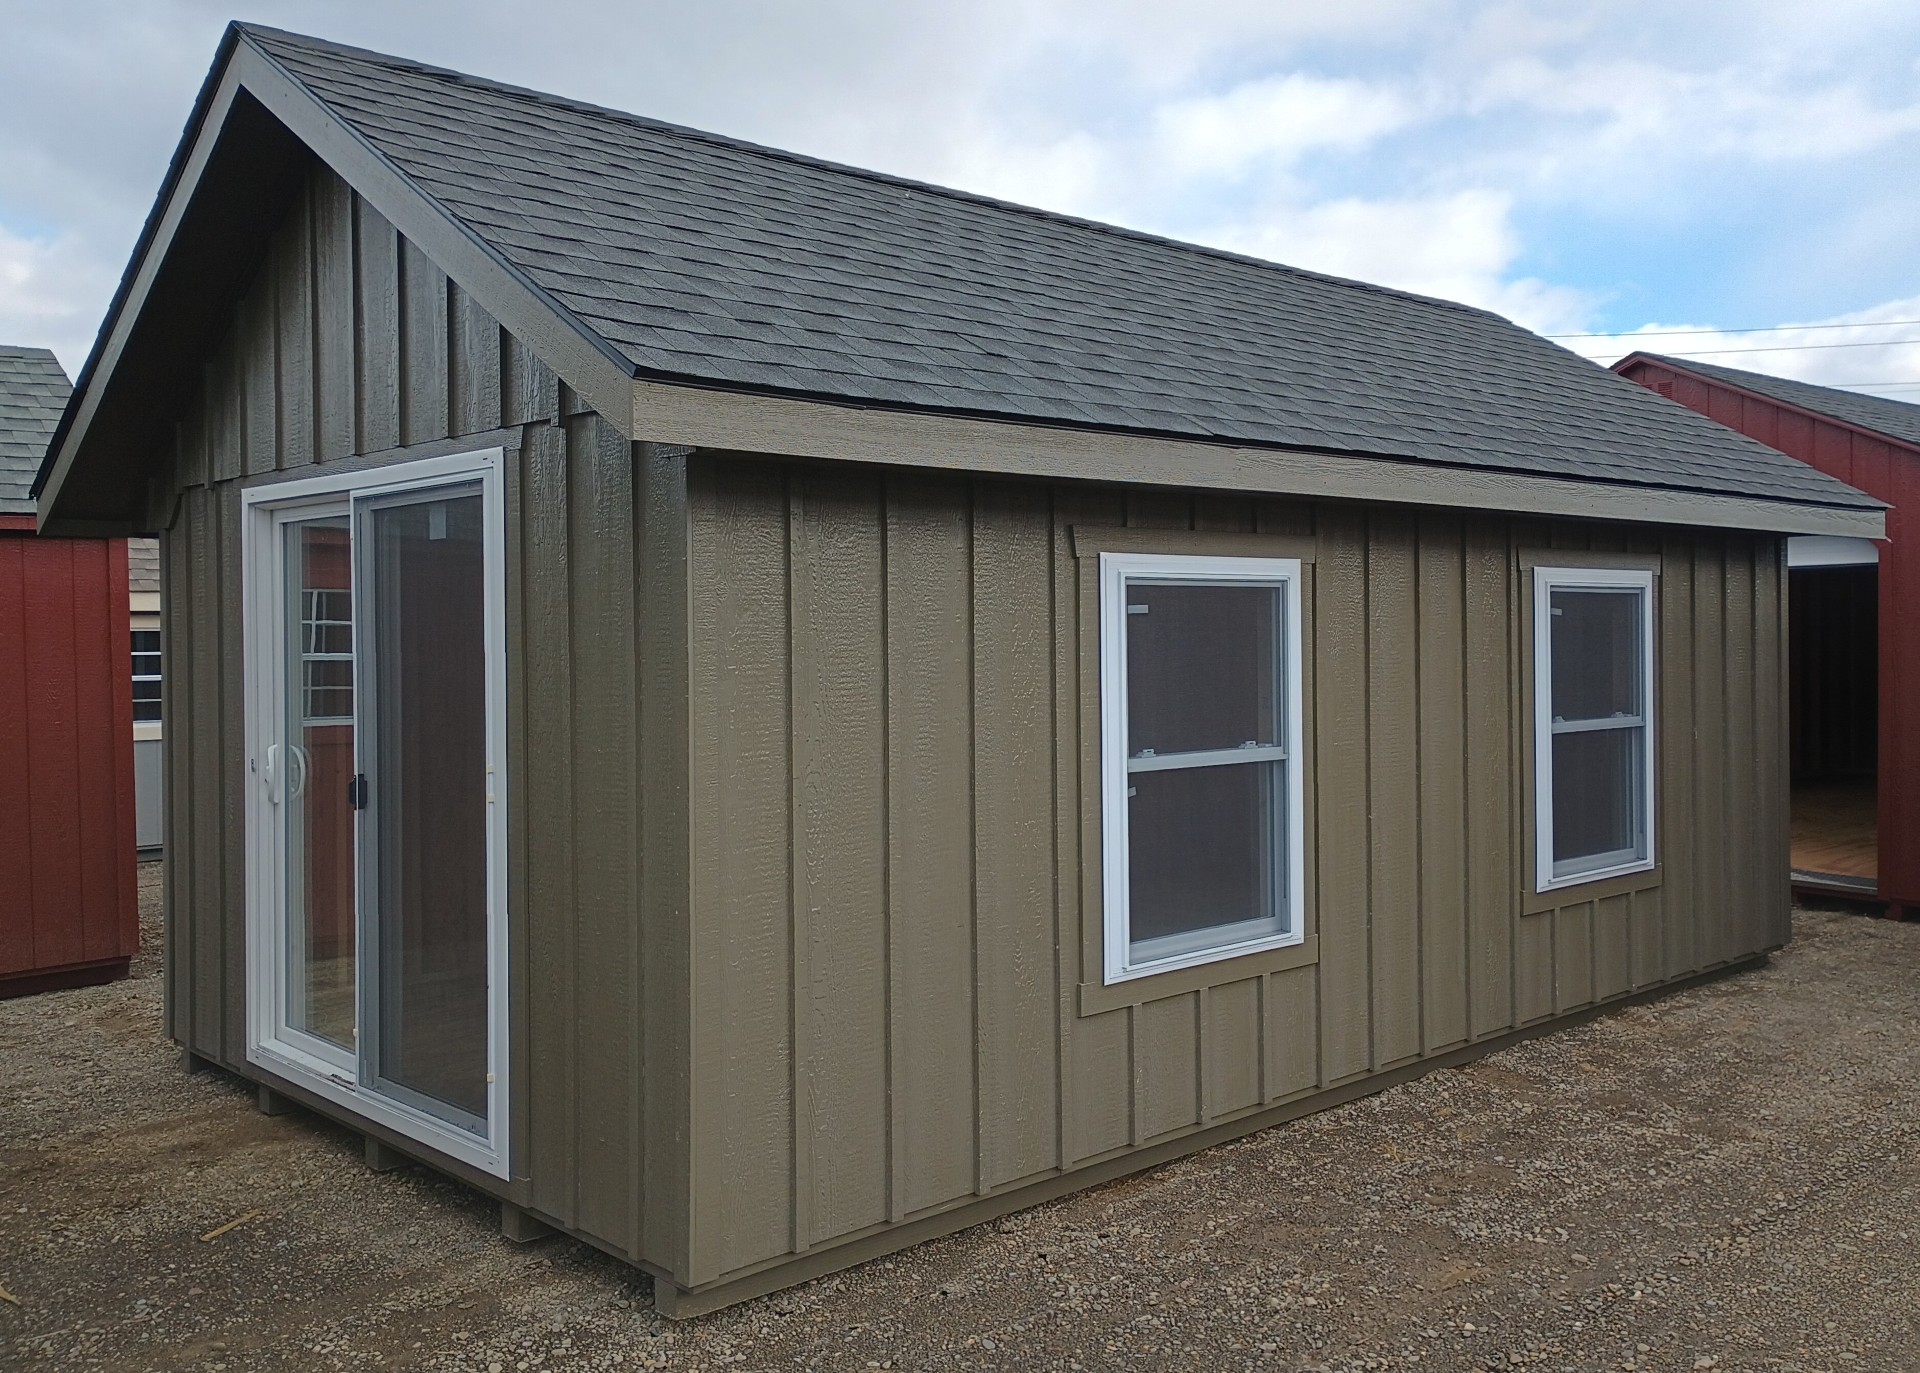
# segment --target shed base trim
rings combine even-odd
[[[128,974],[130,959],[124,956],[48,969],[38,969],[0,977],[0,999],[99,985],[124,978]]]

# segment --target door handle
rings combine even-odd
[[[309,773],[309,753],[304,747],[297,745],[288,745],[288,760],[290,777],[286,785],[286,799],[290,801],[299,798],[304,792]]]
[[[356,810],[367,809],[369,798],[368,780],[364,774],[357,774],[347,782],[347,797],[350,808]]]
[[[280,744],[271,744],[266,748],[265,760],[261,780],[266,789],[269,802],[277,805],[281,802],[278,768],[280,752]]]

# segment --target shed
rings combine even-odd
[[[168,1028],[190,1054],[362,1131],[375,1157],[414,1156],[499,1198],[510,1230],[557,1226],[649,1271],[661,1310],[682,1315],[770,1290],[1404,1080],[1610,1003],[1753,960],[1788,939],[1783,561],[1789,535],[1879,536],[1880,503],[1481,311],[867,173],[298,36],[230,29],[42,474],[41,520],[161,536],[168,668]]]
[[[0,345],[0,997],[106,981],[124,974],[139,941],[134,866],[131,699],[128,683],[128,568],[124,538],[37,536],[30,488],[71,389],[55,355],[43,349]]]
[[[164,689],[161,660],[159,548],[155,538],[137,538],[128,540],[129,622],[132,654],[131,669],[133,716],[136,833],[137,850],[145,857],[157,857],[162,850],[164,815],[162,712]]]
[[[1897,907],[1920,908],[1920,711],[1902,685],[1920,677],[1920,440],[1920,405],[1678,358],[1635,352],[1617,363],[1614,370],[1737,431],[1878,497],[1889,505],[1885,539],[1801,537],[1789,542],[1790,712],[1794,883],[1807,890],[1883,900]]]

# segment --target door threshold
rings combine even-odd
[[[1859,899],[1878,899],[1877,877],[1864,877],[1799,869],[1792,869],[1790,875],[1790,885],[1794,890],[1812,894],[1844,896]]]

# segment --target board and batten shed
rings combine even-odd
[[[1920,711],[1905,688],[1920,672],[1920,559],[1915,519],[1920,507],[1920,404],[1680,358],[1635,351],[1614,364],[1615,372],[1887,502],[1886,538],[1881,542],[1811,537],[1790,544],[1788,581],[1793,629],[1789,642],[1790,754],[1793,784],[1794,884],[1816,892],[1879,900],[1894,908],[1920,912]]]
[[[0,998],[101,982],[125,975],[139,937],[136,890],[132,702],[129,672],[127,545],[118,537],[40,537],[30,490],[71,388],[57,358],[47,349],[0,345]]]
[[[188,1051],[498,1196],[511,1227],[556,1226],[648,1270],[669,1315],[734,1301],[1364,1093],[1616,1000],[1751,960],[1787,940],[1780,571],[1789,533],[1877,534],[1879,503],[1483,312],[807,159],[304,37],[230,29],[41,477],[42,521],[162,537],[168,692],[168,1027]]]

